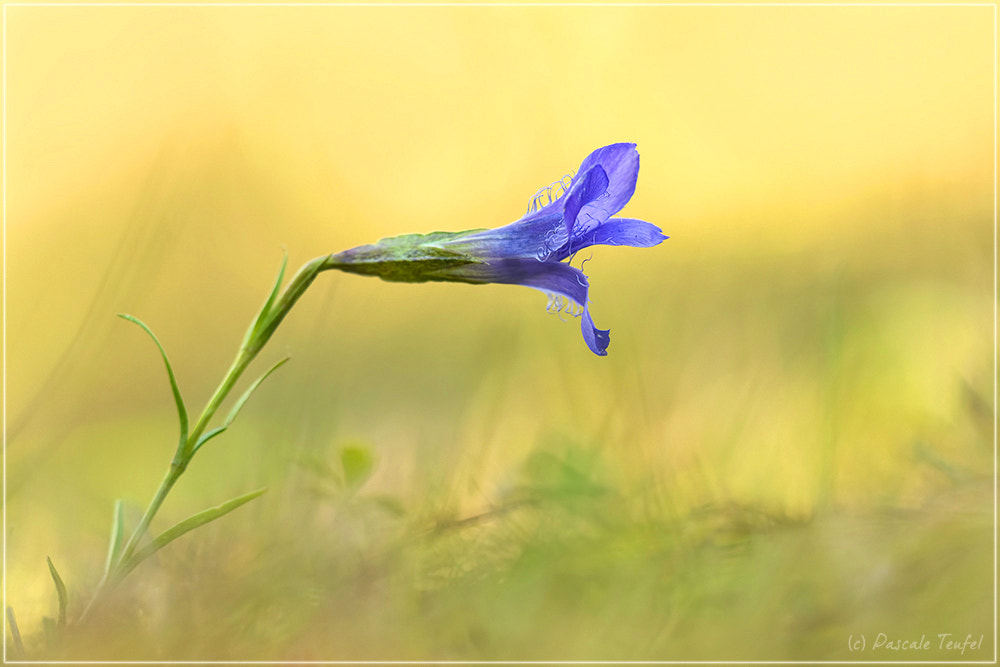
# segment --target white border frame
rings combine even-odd
[[[469,7],[819,7],[992,7],[994,38],[993,72],[994,86],[994,146],[993,201],[994,317],[993,324],[994,346],[993,374],[994,450],[994,536],[994,628],[997,628],[997,509],[998,496],[997,473],[997,296],[997,4],[984,2],[930,2],[924,3],[902,2],[829,2],[759,2],[608,3],[604,2],[531,3],[521,2],[413,2],[284,3],[276,2],[245,3],[191,2],[164,2],[142,3],[108,2],[89,3],[17,2],[3,4],[3,114],[2,125],[3,147],[2,170],[3,188],[2,263],[3,299],[2,320],[3,402],[2,413],[3,435],[3,617],[5,629],[7,625],[6,523],[7,511],[6,455],[7,415],[7,343],[6,339],[7,305],[7,290],[6,187],[7,183],[6,152],[7,11],[7,7],[132,7],[137,8],[160,7]],[[543,665],[656,664],[715,664],[724,665],[747,664],[844,664],[845,661],[593,661],[327,661],[50,661],[7,660],[6,628],[3,640],[2,659],[5,664],[70,664],[93,665],[118,664],[195,664],[306,665],[329,664],[416,665],[424,664],[445,665],[505,664]],[[992,660],[919,661],[891,661],[892,664],[997,664],[997,638],[994,634],[994,654]],[[858,660],[849,664],[885,664],[890,661]]]

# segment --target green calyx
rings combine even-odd
[[[362,246],[329,256],[324,263],[323,269],[336,269],[357,274],[377,276],[387,281],[400,282],[416,282],[454,280],[447,275],[448,271],[465,265],[483,263],[481,259],[466,253],[442,247],[441,243],[463,237],[479,230],[470,230],[459,232],[434,232],[427,234],[410,234],[383,239],[374,244]]]

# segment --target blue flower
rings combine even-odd
[[[565,261],[581,250],[594,245],[656,246],[666,238],[658,227],[641,220],[611,217],[622,209],[634,193],[639,167],[639,156],[634,144],[620,143],[600,148],[589,155],[560,194],[543,206],[535,206],[521,219],[499,228],[452,233],[446,232],[395,237],[330,256],[325,267],[369,275],[377,275],[387,280],[410,282],[433,281],[453,281],[477,284],[494,283],[523,285],[549,293],[551,306],[558,311],[565,306],[572,314],[581,316],[582,334],[589,348],[597,355],[606,356],[610,339],[609,330],[597,329],[589,313],[588,282],[585,274]]]

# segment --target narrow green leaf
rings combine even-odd
[[[124,536],[124,507],[121,499],[117,499],[114,504],[113,514],[107,558],[104,572],[104,576],[107,577],[118,560],[120,555]]]
[[[7,605],[6,609],[7,617],[11,632],[13,643],[13,657],[18,658],[24,658],[24,648],[22,640],[13,607]]]
[[[144,560],[174,540],[191,531],[214,520],[219,518],[263,494],[267,488],[263,488],[232,499],[215,507],[210,508],[191,516],[168,529],[153,539],[149,544],[135,552],[121,568],[120,574],[122,578]]]
[[[257,335],[263,327],[278,296],[285,272],[288,258],[287,253],[285,253],[276,279],[271,291],[267,299],[255,318],[253,323],[246,333],[243,343],[244,346]]]
[[[203,434],[194,447],[193,452],[195,452],[210,439],[220,434],[230,427],[247,401],[267,377],[290,359],[290,357],[286,357],[275,364],[261,376],[251,384],[249,388],[241,395],[232,408],[226,418],[224,424]]]
[[[255,381],[251,385],[240,397],[236,402],[230,411],[224,423],[226,427],[230,426],[234,421],[245,404],[251,396],[267,377],[284,364],[289,361],[290,357],[285,357],[276,363]]]
[[[65,585],[50,558],[46,557],[49,570],[55,585],[58,597],[59,607],[58,627],[64,627],[66,622],[66,611],[68,600],[67,591]]]
[[[163,347],[155,335],[148,326],[136,317],[126,314],[118,314],[118,316],[139,326],[144,329],[153,340],[159,349],[165,364],[179,416],[181,432],[180,439],[181,446],[186,442],[188,431],[188,418],[186,409],[177,384],[173,370],[166,353]]]
[[[213,438],[221,434],[227,430],[228,424],[223,426],[217,427],[210,430],[203,434],[193,448],[192,453],[196,452],[207,442]]]

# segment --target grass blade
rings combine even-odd
[[[118,560],[120,555],[124,536],[124,509],[122,499],[117,499],[114,504],[112,525],[111,528],[108,553],[104,572],[104,576],[107,577]]]
[[[11,630],[14,657],[19,659],[24,657],[24,647],[13,609],[11,606],[7,606],[6,610],[8,621]]]
[[[159,349],[165,364],[171,386],[177,409],[181,428],[181,434],[180,438],[181,446],[186,442],[188,431],[188,418],[186,409],[177,384],[173,370],[166,353],[163,347],[155,335],[148,326],[136,317],[126,314],[118,314],[118,316],[141,327],[153,340]]]
[[[58,627],[63,628],[66,622],[66,611],[68,600],[67,590],[63,581],[49,557],[46,558],[49,570],[55,585],[58,597],[59,605]]]
[[[180,522],[159,535],[143,548],[135,552],[121,568],[119,576],[123,577],[144,560],[166,545],[190,531],[221,517],[263,494],[267,490],[264,488],[239,496],[219,505],[200,512]]]

